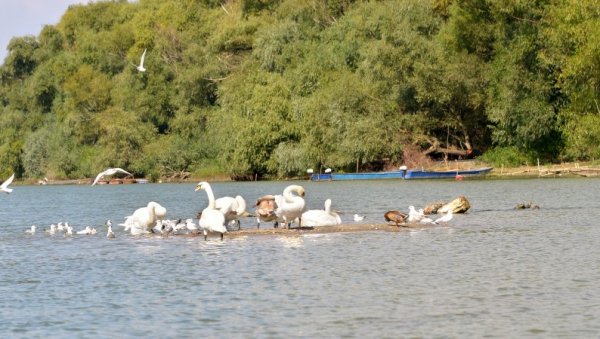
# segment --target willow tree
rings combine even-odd
[[[600,42],[600,11],[595,0],[584,0],[582,1],[559,1],[550,6],[545,20],[543,24],[543,33],[542,37],[546,48],[540,52],[540,58],[546,62],[554,77],[558,89],[556,96],[561,100],[560,111],[561,130],[565,140],[565,148],[562,154],[568,159],[596,159],[600,157],[600,151],[597,145],[600,138],[600,131],[596,127],[600,122]]]

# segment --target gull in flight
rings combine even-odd
[[[140,64],[136,66],[137,70],[141,72],[145,72],[147,70],[144,67],[144,62],[146,53],[146,49],[145,49],[142,55],[140,60]]]
[[[92,184],[93,187],[102,177],[112,175],[117,173],[118,172],[124,173],[129,175],[132,176],[134,175],[120,168],[110,168],[98,174]]]
[[[13,190],[12,188],[8,188],[8,187],[12,182],[14,179],[14,172],[9,178],[0,185],[0,191],[2,191],[8,194],[9,192],[10,194]]]

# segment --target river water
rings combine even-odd
[[[465,195],[473,206],[467,214],[455,216],[448,225],[394,232],[367,232],[290,237],[270,236],[219,238],[136,236],[126,235],[121,227],[115,227],[116,240],[105,239],[104,220],[111,219],[114,225],[153,199],[167,208],[167,218],[194,217],[207,203],[205,191],[194,192],[195,184],[163,184],[83,186],[14,186],[14,193],[0,196],[0,334],[3,338],[124,337],[274,337],[334,337],[445,338],[490,337],[588,338],[600,336],[600,181],[593,179],[531,179],[523,180],[292,182],[306,187],[308,208],[321,208],[326,197],[333,199],[333,208],[341,210],[344,223],[352,223],[353,213],[366,214],[365,223],[383,223],[383,212],[393,209],[407,210],[410,204],[418,208],[434,201]],[[259,195],[280,193],[290,182],[212,183],[216,196],[241,194],[251,204]],[[68,221],[77,231],[90,224],[100,230],[96,236],[47,235],[41,230],[61,221]],[[536,210],[514,210],[515,204],[531,201],[542,207]],[[32,223],[39,227],[34,236],[23,233]],[[256,227],[254,219],[242,220],[242,228]]]

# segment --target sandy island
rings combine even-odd
[[[300,236],[307,234],[345,233],[350,232],[380,231],[387,232],[400,232],[412,229],[428,228],[429,227],[438,226],[440,225],[412,224],[408,224],[399,227],[394,225],[386,224],[355,224],[345,224],[333,226],[308,227],[294,228],[289,229],[283,228],[274,228],[260,229],[252,228],[230,231],[224,237],[254,236],[267,235]]]

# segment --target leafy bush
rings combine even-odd
[[[523,165],[526,165],[535,161],[535,156],[529,153],[522,152],[514,146],[508,147],[497,147],[489,150],[484,153],[479,159],[483,161],[491,164],[497,167],[503,166],[508,167],[515,167]]]
[[[590,160],[600,158],[600,147],[597,146],[600,144],[600,116],[593,114],[586,114],[570,121],[565,129],[566,139],[565,155],[570,159],[581,159]]]

